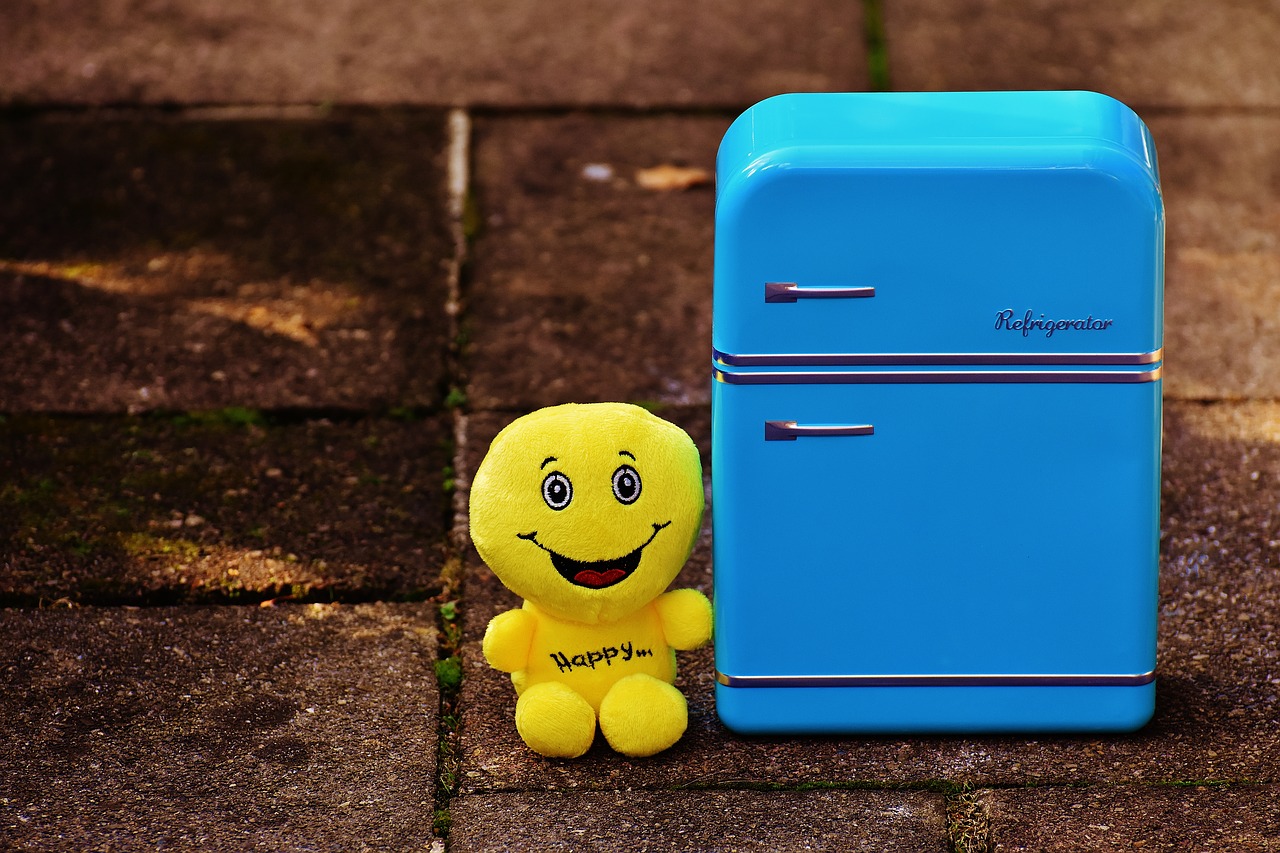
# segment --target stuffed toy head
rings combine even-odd
[[[470,493],[471,536],[482,558],[509,589],[558,619],[591,624],[616,621],[653,601],[672,581],[688,557],[699,531],[705,501],[697,447],[683,430],[637,406],[617,403],[565,404],[539,410],[514,421],[499,433],[476,473]]]

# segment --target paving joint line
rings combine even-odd
[[[218,104],[44,104],[36,106],[0,105],[0,121],[46,120],[52,121],[103,120],[127,120],[150,117],[172,120],[228,121],[257,120],[264,121],[335,120],[373,117],[390,114],[409,115],[448,115],[462,113],[470,119],[560,117],[571,115],[590,115],[601,118],[688,117],[732,118],[750,107],[753,102],[733,102],[698,104],[658,103],[636,105],[604,102],[529,104],[472,104],[463,106],[439,103],[390,102],[381,104],[343,103],[319,104],[312,103],[280,104],[230,103]]]
[[[1280,403],[1280,397],[1236,395],[1226,396],[1183,396],[1171,395],[1166,393],[1163,398],[1166,403],[1171,402],[1196,405],[1207,407],[1219,405],[1235,405],[1255,403],[1268,404]]]
[[[446,525],[449,556],[441,576],[441,589],[437,614],[438,658],[435,664],[439,701],[437,725],[437,763],[430,851],[440,853],[447,849],[451,828],[451,805],[456,796],[461,762],[459,704],[463,674],[460,653],[462,642],[460,605],[464,595],[464,555],[467,547],[466,516],[466,490],[458,488],[467,450],[467,415],[460,404],[450,406],[453,445],[450,516]],[[449,325],[449,347],[446,359],[446,400],[464,400],[465,376],[462,368],[461,327],[464,308],[462,285],[468,258],[467,214],[470,185],[471,119],[464,109],[452,109],[446,118],[446,204],[453,250],[448,266],[445,312]]]
[[[634,104],[607,102],[508,104],[478,102],[464,105],[423,102],[388,102],[375,104],[354,102],[265,104],[259,103],[107,103],[99,104],[47,103],[36,105],[0,104],[0,121],[40,119],[105,119],[156,116],[178,119],[220,120],[306,120],[369,117],[391,113],[410,114],[447,114],[461,110],[473,118],[514,117],[518,118],[553,117],[584,113],[599,117],[713,117],[736,116],[754,103],[753,101],[711,103],[660,103]],[[1172,117],[1245,117],[1280,118],[1280,104],[1190,104],[1132,101],[1127,105],[1145,116]],[[881,32],[882,22],[863,22],[863,37],[885,51],[882,68],[868,68],[872,72],[870,91],[906,91],[893,88],[886,36]],[[863,7],[882,15],[883,0],[861,0]],[[878,86],[876,74],[886,75]],[[869,50],[868,64],[874,60]],[[845,91],[858,91],[852,86]]]
[[[247,407],[234,405],[208,408],[170,408],[130,411],[122,409],[111,411],[49,410],[24,410],[20,409],[0,410],[0,418],[42,418],[65,421],[102,422],[114,420],[133,420],[144,424],[172,420],[191,419],[199,423],[203,417],[210,423],[219,423],[218,418],[225,413],[237,412],[253,418],[255,424],[266,428],[296,425],[325,421],[332,423],[347,424],[370,420],[420,420],[449,412],[448,407],[433,405],[404,407],[396,406],[384,406],[369,408],[318,405],[314,406]]]
[[[660,104],[632,105],[613,103],[494,105],[472,105],[466,109],[474,119],[515,118],[525,119],[538,118],[559,118],[568,116],[585,115],[597,118],[616,118],[620,119],[666,117],[681,118],[732,118],[749,108],[753,102],[733,102],[720,104]]]
[[[993,829],[989,807],[978,788],[946,795],[944,799],[944,808],[948,841],[954,853],[990,853],[993,846]]]
[[[863,34],[865,46],[869,90],[883,92],[892,91],[890,66],[884,13],[883,0],[861,0]]]
[[[1229,118],[1233,117],[1254,118],[1280,118],[1280,105],[1246,104],[1185,105],[1161,103],[1144,103],[1136,102],[1127,102],[1128,106],[1145,118],[1157,117],[1162,118]]]
[[[674,402],[670,403],[646,399],[638,402],[634,400],[619,400],[615,402],[629,402],[642,408],[650,409],[653,413],[661,415],[665,412],[693,412],[700,411],[704,412],[708,410],[708,402]],[[521,406],[485,406],[473,409],[467,409],[470,416],[486,414],[518,416],[529,413],[529,408]]]

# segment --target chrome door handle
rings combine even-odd
[[[795,303],[799,298],[816,299],[865,298],[875,296],[875,288],[871,286],[839,287],[803,287],[793,282],[766,282],[764,299],[766,303]]]
[[[874,434],[874,426],[869,424],[857,425],[801,425],[794,421],[765,421],[764,430],[765,441],[793,441],[800,437],[820,437],[861,436]]]

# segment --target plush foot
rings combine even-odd
[[[631,757],[641,757],[653,755],[668,748],[678,741],[687,727],[687,704],[683,695],[673,686],[647,675],[637,674],[622,679],[615,684],[602,700],[599,719],[601,730],[612,748],[618,752]]]
[[[592,707],[577,693],[561,683],[545,682],[529,686],[518,699],[515,714],[515,721],[518,732],[531,749],[545,756],[560,758],[575,758],[585,753],[593,743],[596,727],[596,718]]]

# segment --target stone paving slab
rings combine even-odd
[[[705,403],[709,398],[714,193],[709,183],[680,192],[657,192],[637,186],[635,171],[669,163],[712,171],[719,140],[733,117],[633,117],[571,116],[481,120],[476,123],[474,181],[483,227],[475,244],[467,298],[469,396],[474,409],[529,409],[565,401],[646,400],[675,404]]]
[[[1160,663],[1156,719],[1137,734],[1064,737],[939,737],[749,738],[732,735],[719,723],[714,710],[713,654],[709,649],[680,654],[680,685],[690,702],[690,728],[681,742],[665,753],[647,760],[626,760],[599,743],[578,761],[548,761],[524,749],[513,726],[514,693],[507,678],[487,667],[477,644],[488,616],[517,602],[475,566],[467,574],[463,750],[462,792],[615,788],[736,787],[754,779],[780,785],[1002,785],[1159,784],[1203,781],[1280,782],[1280,651],[1275,640],[1280,611],[1280,403],[1206,404],[1173,402],[1166,415],[1162,537]],[[963,641],[946,626],[939,626],[939,642]],[[785,622],[761,630],[776,630],[785,643]]]
[[[888,850],[949,852],[942,795],[913,792],[818,790],[810,791],[632,791],[562,794],[504,794],[459,798],[451,807],[450,849],[455,853],[518,850],[629,851],[671,850],[700,851],[864,851],[878,853]]]
[[[445,482],[452,463],[450,419],[444,415],[421,420],[384,420],[270,422],[251,410],[231,409],[196,415],[74,419],[19,415],[0,421],[0,603],[30,605],[62,599],[91,602],[160,602],[252,600],[285,595],[324,597],[421,596],[439,590],[451,505]]]
[[[1118,7],[1103,0],[1040,0],[1032,4],[1013,4],[992,0],[893,0],[884,4],[885,30],[892,86],[901,90],[1094,89],[1135,105],[1208,108],[1280,106],[1280,68],[1274,60],[1275,45],[1280,42],[1280,14],[1268,0],[1233,0],[1208,7],[1193,0],[1141,0]]]
[[[104,0],[87,7],[69,0],[28,0],[0,5],[0,32],[6,33],[6,50],[0,60],[0,103],[139,104],[408,104],[509,106],[614,105],[743,105],[782,91],[863,88],[867,82],[861,7],[839,0],[739,4],[721,0],[693,4],[674,0],[647,0],[641,3],[565,2],[518,6],[496,0],[338,4],[309,0],[264,4],[243,0]]]
[[[979,798],[990,814],[993,853],[1024,851],[1039,853],[1064,853],[1085,850],[1107,853],[1122,851],[1222,851],[1226,853],[1259,853],[1280,849],[1280,789],[1273,785],[1246,785],[1175,788],[1065,788],[983,791]]]
[[[385,114],[330,119],[197,121],[151,117],[10,119],[0,122],[0,330],[0,411],[108,412],[241,406],[378,408],[439,405],[450,326],[444,312],[452,250],[445,189],[443,124],[440,116]]]
[[[1149,121],[1158,148],[1168,227],[1166,291],[1166,396],[1198,398],[1280,397],[1280,117],[1273,115],[1155,115]]]
[[[0,741],[0,834],[8,850],[284,849],[421,850],[432,842],[438,699],[434,677],[435,639],[433,609],[425,605],[367,604],[235,608],[0,610],[0,712],[9,734]]]

